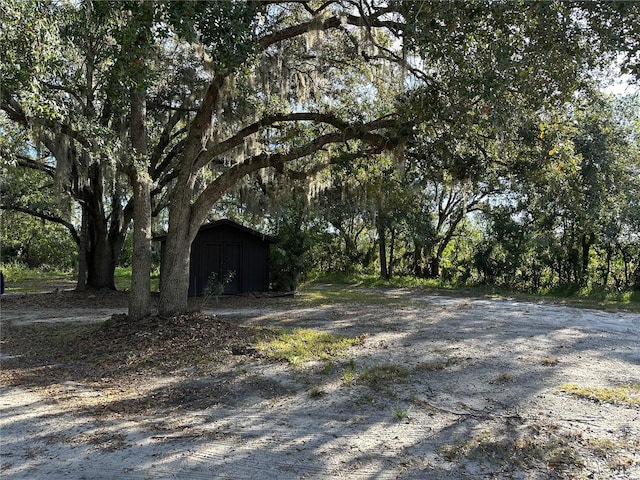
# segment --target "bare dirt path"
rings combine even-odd
[[[119,399],[112,399],[113,383],[107,392],[97,383],[69,378],[42,389],[36,381],[0,386],[1,476],[8,479],[213,478],[261,479],[266,478],[540,479],[557,478],[640,479],[640,393],[633,388],[640,384],[640,314],[580,310],[556,305],[499,300],[429,296],[409,290],[381,290],[377,302],[323,305],[280,299],[239,300],[211,306],[208,312],[216,318],[242,325],[313,328],[348,335],[366,335],[365,345],[352,348],[344,359],[329,364],[317,362],[297,366],[261,361],[241,354],[197,372],[189,368],[167,372],[133,372]],[[96,299],[63,307],[43,298],[41,302],[2,299],[2,325],[41,321],[101,321],[123,310],[122,299]],[[627,392],[627,400],[604,402],[578,397],[560,389],[568,384]],[[15,366],[19,359],[3,358],[3,365]],[[51,367],[43,363],[39,374]]]

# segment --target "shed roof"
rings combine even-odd
[[[271,236],[245,226],[239,223],[229,219],[223,219],[205,224],[201,226],[198,232],[199,233],[222,226],[229,226],[259,238],[264,242],[273,243],[277,243],[277,239]],[[165,234],[154,237],[154,241],[161,241],[166,240],[167,234]]]

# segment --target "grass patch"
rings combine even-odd
[[[130,290],[131,286],[131,282],[132,272],[131,267],[116,267],[114,274],[114,279],[115,285],[117,290],[121,291]],[[151,277],[151,288],[150,286],[152,292],[159,292],[159,285],[160,279],[159,270],[160,269],[156,268],[152,270]]]
[[[614,440],[606,438],[592,438],[588,440],[588,445],[592,452],[598,457],[606,460],[608,468],[615,471],[622,471],[631,467],[634,463],[633,452],[637,453],[640,446],[640,438],[624,439],[618,439]]]
[[[415,369],[416,371],[433,372],[443,370],[450,364],[447,362],[421,362],[416,365]]]
[[[435,279],[425,279],[408,276],[397,276],[387,280],[381,279],[378,275],[372,274],[355,274],[333,273],[317,273],[308,280],[307,285],[321,285],[325,284],[338,285],[349,285],[354,287],[363,288],[389,287],[400,288],[439,288],[445,285],[441,280]]]
[[[5,287],[7,292],[39,292],[50,291],[55,288],[66,289],[72,289],[76,287],[77,277],[77,272],[70,270],[64,270],[48,268],[44,269],[38,268],[32,269],[18,263],[4,263],[0,266],[5,278]],[[131,267],[116,267],[114,274],[114,280],[116,288],[119,291],[130,290],[131,286]],[[151,291],[156,292],[159,290],[159,269],[155,268],[152,272],[151,277]]]
[[[565,384],[558,387],[559,391],[581,398],[587,399],[601,403],[607,403],[632,406],[640,406],[640,385],[634,384],[626,384],[615,387],[607,387],[585,386],[574,384]]]
[[[260,341],[257,345],[257,349],[269,358],[273,360],[286,361],[294,365],[315,360],[328,360],[338,356],[352,346],[362,344],[363,340],[359,337],[346,337],[325,332],[320,332],[308,329],[297,328],[293,330],[286,330],[282,329],[276,330],[274,338]]]
[[[405,408],[399,407],[393,407],[392,412],[395,418],[399,421],[409,420],[410,416],[411,406],[409,406]]]
[[[516,439],[504,438],[492,432],[486,431],[466,441],[443,445],[437,448],[437,454],[449,462],[459,462],[464,458],[501,465],[508,464],[523,468],[529,468],[538,463],[543,463],[556,470],[564,470],[574,467],[584,467],[584,462],[574,447],[570,445],[567,439],[560,436],[554,436],[545,439],[536,435],[529,435]]]
[[[351,386],[355,385],[358,377],[358,373],[356,372],[355,361],[352,359],[350,359],[348,364],[341,376],[341,381],[343,385],[347,386]]]
[[[315,398],[319,398],[325,395],[327,393],[320,386],[316,385],[311,387],[308,391],[310,397]]]
[[[389,383],[393,383],[405,380],[409,375],[409,371],[405,368],[397,365],[389,364],[387,365],[373,366],[366,369],[359,373],[357,382],[371,387],[376,390],[384,390]]]
[[[302,289],[311,300],[328,302],[332,301],[351,302],[362,301],[373,298],[372,302],[389,303],[402,301],[395,297],[381,299],[379,294],[372,292],[363,292],[365,297],[357,298],[352,289],[365,288],[409,288],[421,290],[427,293],[464,297],[502,298],[507,297],[530,301],[550,300],[576,307],[610,310],[622,310],[640,312],[640,291],[611,292],[598,287],[580,288],[573,286],[564,286],[540,290],[535,292],[511,289],[502,286],[481,284],[471,285],[462,285],[446,282],[440,279],[423,279],[411,277],[394,277],[388,280],[382,280],[377,275],[367,274],[314,274]],[[325,294],[314,293],[321,289]]]
[[[377,391],[381,391],[392,394],[388,389],[388,384],[404,381],[409,375],[409,371],[405,368],[394,364],[377,365],[358,371],[356,368],[355,363],[352,359],[343,371],[340,379],[343,385],[347,386],[360,385],[366,385]]]
[[[0,266],[5,278],[5,292],[31,292],[50,291],[54,288],[71,288],[75,287],[76,279],[76,274],[70,270],[69,271],[56,269],[32,269],[18,263],[4,263]]]
[[[357,288],[346,288],[343,286],[336,285],[332,286],[324,286],[321,288],[307,288],[302,293],[302,298],[306,301],[319,305],[345,303],[352,304],[380,305],[397,306],[406,306],[410,300],[401,296],[389,295],[381,295],[380,292],[361,290]]]

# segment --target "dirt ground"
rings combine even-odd
[[[2,338],[0,400],[0,475],[5,479],[196,479],[200,478],[275,479],[328,478],[401,479],[640,479],[640,318],[640,314],[576,309],[547,303],[529,303],[506,299],[455,298],[402,289],[369,290],[370,301],[325,304],[298,296],[290,298],[227,298],[207,306],[205,313],[166,320],[152,319],[133,329],[117,315],[126,312],[126,293],[82,295],[71,292],[2,296],[0,307]],[[254,340],[267,331],[263,327],[305,327],[365,339],[337,361],[294,364],[272,362],[254,353]],[[573,394],[588,388],[602,388],[596,400]],[[628,396],[604,398],[604,392],[623,392]]]

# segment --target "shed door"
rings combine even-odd
[[[221,249],[222,245],[219,243],[204,243],[203,256],[201,267],[200,284],[196,287],[196,295],[199,296],[203,295],[204,291],[207,286],[211,274],[215,274],[215,281],[219,281],[220,277],[221,263]]]
[[[234,294],[241,293],[242,278],[242,272],[241,268],[242,264],[242,245],[238,243],[225,243],[223,247],[223,255],[221,272],[221,277],[225,283],[224,293],[229,294]]]

